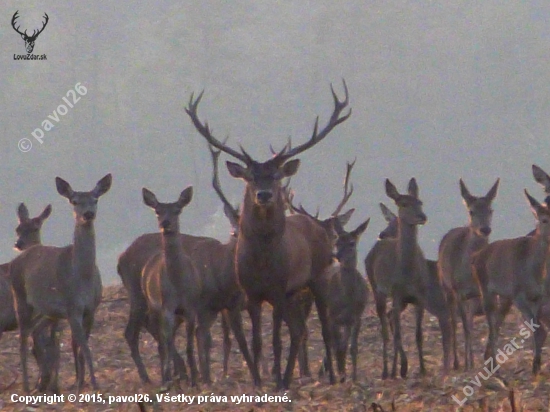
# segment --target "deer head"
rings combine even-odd
[[[209,144],[241,161],[244,165],[228,161],[226,165],[232,177],[243,179],[247,185],[246,191],[248,199],[258,208],[271,208],[276,201],[283,199],[281,179],[292,176],[298,171],[300,161],[297,159],[289,160],[293,157],[314,146],[327,136],[334,127],[343,122],[351,115],[351,109],[345,116],[340,116],[343,109],[347,107],[349,102],[347,86],[344,81],[345,95],[344,101],[339,100],[331,86],[335,107],[329,122],[320,132],[318,128],[318,117],[315,123],[312,138],[303,144],[291,149],[290,142],[279,152],[266,162],[259,162],[255,160],[241,147],[239,151],[233,149],[213,136],[207,122],[202,123],[198,117],[197,112],[198,105],[202,98],[203,92],[195,99],[191,96],[186,112],[190,117],[197,131],[207,140]]]
[[[37,30],[33,30],[33,34],[29,36],[26,29],[24,33],[19,30],[20,25],[16,27],[15,25],[18,17],[18,11],[16,11],[12,18],[12,26],[17,33],[19,33],[25,42],[25,46],[28,54],[32,53],[36,39],[46,26],[49,20],[48,14],[44,13],[45,20],[41,29]]]

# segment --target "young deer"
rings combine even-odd
[[[152,327],[157,328],[158,344],[161,367],[162,385],[166,385],[172,380],[171,363],[175,353],[174,332],[176,328],[176,315],[181,314],[185,318],[187,343],[186,352],[191,374],[191,385],[196,386],[198,372],[194,356],[194,341],[197,312],[201,291],[201,280],[195,267],[189,256],[184,253],[181,243],[179,225],[179,216],[183,208],[188,205],[192,198],[192,187],[187,187],[180,195],[178,200],[173,203],[160,203],[152,192],[143,187],[143,200],[145,204],[155,211],[161,235],[162,250],[150,258],[142,269],[142,287],[148,306],[148,313]]]
[[[236,234],[232,235],[226,244],[208,237],[198,237],[180,233],[180,240],[184,253],[190,257],[199,272],[202,286],[200,303],[197,308],[198,318],[197,336],[198,342],[197,349],[202,378],[205,383],[211,383],[210,372],[210,356],[211,338],[210,329],[219,312],[223,312],[224,348],[224,374],[227,375],[230,346],[229,329],[232,328],[254,381],[258,381],[259,377],[255,377],[251,359],[243,330],[241,311],[246,297],[238,281],[234,266],[234,256],[236,244]],[[143,383],[150,381],[139,351],[139,330],[144,327],[159,341],[159,336],[148,315],[146,299],[141,287],[141,273],[147,261],[162,250],[162,235],[158,233],[149,233],[139,237],[120,255],[117,270],[128,292],[130,303],[130,314],[126,329],[125,336]],[[213,187],[224,203],[224,211],[233,226],[238,228],[238,211],[224,198],[217,176],[217,160],[220,152],[212,152],[214,167]],[[176,350],[173,359],[181,379],[187,379],[186,364]]]
[[[544,299],[545,268],[550,242],[550,211],[547,205],[542,205],[525,190],[525,194],[530,204],[538,223],[534,236],[525,236],[513,239],[506,239],[493,242],[474,255],[473,260],[474,273],[481,286],[485,311],[489,327],[489,335],[485,355],[485,360],[494,356],[500,327],[513,303],[521,312],[527,321],[531,322],[534,339],[534,356],[532,370],[535,375],[540,371],[542,346],[547,334],[545,327],[539,323],[539,312]]]
[[[375,297],[377,313],[381,323],[383,342],[383,371],[382,378],[386,379],[388,375],[387,362],[388,322],[386,307],[386,299],[391,296],[392,302],[394,353],[391,377],[396,378],[397,356],[401,355],[401,376],[406,377],[408,367],[407,360],[402,344],[401,337],[400,314],[406,304],[413,303],[416,308],[416,343],[418,348],[420,367],[420,373],[425,374],[422,345],[422,324],[423,312],[432,290],[437,290],[437,282],[431,279],[427,263],[417,242],[417,226],[425,224],[427,219],[422,210],[422,203],[418,197],[418,187],[416,181],[413,177],[409,182],[408,195],[400,194],[392,183],[387,178],[386,183],[386,194],[393,199],[398,207],[398,235],[396,239],[387,238],[378,241],[371,250],[365,260],[366,272]],[[449,368],[449,346],[451,334],[448,309],[445,304],[437,310],[440,314],[440,324],[443,330],[444,366],[445,373]]]
[[[16,233],[18,237],[13,247],[19,251],[23,251],[33,246],[41,243],[40,232],[43,222],[50,216],[52,208],[49,204],[39,216],[31,219],[27,208],[23,202],[18,207],[17,212],[19,223],[16,229]],[[17,322],[11,290],[11,287],[8,276],[10,262],[0,265],[0,338],[3,332],[17,329]]]
[[[471,194],[461,178],[460,185],[461,195],[468,210],[469,216],[469,221],[467,226],[452,229],[444,235],[439,246],[438,270],[440,278],[445,290],[451,315],[451,324],[453,332],[453,340],[454,368],[459,369],[456,339],[456,311],[457,307],[461,317],[465,336],[465,366],[466,370],[473,368],[474,361],[472,343],[473,319],[481,300],[481,292],[478,284],[472,273],[471,259],[474,253],[480,250],[488,244],[488,239],[491,232],[491,223],[493,211],[491,205],[497,194],[499,183],[499,178],[485,196],[478,197]]]
[[[36,245],[23,252],[11,262],[10,273],[20,333],[20,348],[24,390],[28,392],[27,351],[27,339],[33,328],[41,329],[50,326],[56,329],[59,319],[67,319],[71,328],[73,354],[75,359],[76,379],[77,388],[80,392],[83,385],[86,363],[89,369],[91,385],[96,391],[98,387],[95,378],[92,356],[88,343],[96,309],[101,300],[102,286],[100,274],[96,264],[96,255],[94,221],[96,217],[98,199],[110,189],[112,178],[109,173],[99,181],[93,190],[86,192],[73,191],[69,183],[57,176],[56,181],[57,190],[60,195],[67,198],[73,206],[75,220],[74,241],[72,245],[59,247]]]
[[[440,329],[443,335],[449,326],[447,304],[445,292],[442,285],[439,280],[438,272],[437,261],[426,259],[428,270],[428,288],[426,292],[425,308],[429,313],[438,318]],[[383,216],[388,224],[386,228],[379,233],[378,239],[395,239],[398,235],[398,216],[393,213],[385,204],[379,203]],[[393,309],[387,312],[387,317],[390,321],[389,325],[393,334],[393,326],[392,322],[393,316]],[[406,310],[407,304],[403,304],[402,310]]]
[[[57,347],[55,339],[55,330],[51,329],[49,338],[46,334],[38,335],[35,330],[33,333],[33,347],[32,352],[40,369],[40,374],[36,387],[38,391],[44,391],[50,389],[57,392],[57,389],[49,386],[52,379],[51,372],[54,372],[56,361],[58,357],[55,351]],[[52,210],[51,205],[47,205],[40,215],[30,219],[28,210],[23,202],[18,207],[17,212],[19,223],[15,231],[18,237],[13,247],[19,251],[23,251],[33,246],[41,243],[40,231],[43,223],[50,215]],[[0,265],[0,338],[3,332],[16,330],[18,327],[14,304],[9,277],[9,268],[10,262]]]
[[[331,337],[328,327],[326,302],[322,298],[317,284],[324,270],[330,265],[331,243],[323,229],[308,217],[300,215],[285,216],[285,204],[280,181],[297,173],[300,160],[290,159],[312,147],[326,137],[334,127],[346,120],[351,113],[341,116],[341,112],[348,106],[347,87],[345,101],[339,101],[333,89],[334,109],[329,122],[322,130],[318,130],[318,119],[315,124],[313,134],[309,141],[292,149],[288,145],[266,162],[257,162],[241,148],[240,152],[221,142],[212,135],[207,123],[203,124],[198,117],[197,110],[202,94],[195,100],[192,95],[186,111],[198,132],[213,146],[243,162],[245,166],[227,161],[228,170],[233,177],[244,180],[246,184],[242,212],[240,216],[235,265],[240,282],[248,296],[248,310],[252,321],[254,366],[259,375],[261,347],[261,304],[267,300],[273,307],[273,338],[274,368],[277,389],[289,388],[299,348],[304,335],[305,321],[299,305],[288,305],[287,296],[309,287],[313,292],[322,327],[324,340],[328,358],[332,358]],[[290,349],[284,379],[281,375],[281,362],[282,344],[280,332],[285,315],[289,319]],[[329,372],[331,384],[336,382],[332,368]]]
[[[325,272],[328,295],[328,308],[329,318],[340,378],[340,382],[344,382],[346,377],[346,356],[350,337],[351,341],[350,351],[352,363],[352,381],[355,382],[357,378],[358,337],[361,323],[361,317],[366,306],[368,289],[366,280],[357,269],[357,245],[362,234],[368,226],[370,218],[350,232],[346,232],[337,222],[334,226],[338,236],[336,243],[336,258],[338,263],[334,264]],[[323,363],[323,369],[326,369],[326,357]]]

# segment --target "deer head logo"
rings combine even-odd
[[[18,11],[16,11],[12,18],[12,26],[17,33],[19,33],[25,42],[25,46],[28,54],[32,53],[34,47],[35,41],[39,34],[43,31],[47,24],[49,19],[48,15],[45,12],[44,15],[45,20],[42,27],[39,31],[33,30],[33,34],[31,36],[27,35],[27,31],[23,32],[19,30],[20,25],[16,26],[16,21],[18,17]]]

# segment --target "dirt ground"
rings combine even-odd
[[[273,395],[284,396],[284,392],[275,393],[273,380],[264,374],[264,386],[261,391],[253,389],[248,371],[234,341],[232,349],[229,376],[224,377],[222,370],[222,338],[219,322],[213,327],[212,374],[215,381],[211,387],[189,388],[183,383],[181,391],[173,390],[170,395],[196,396],[192,406],[183,401],[145,404],[147,411],[343,411],[446,411],[458,409],[458,405],[452,398],[462,401],[470,392],[469,384],[473,392],[461,409],[465,411],[512,411],[510,397],[514,398],[517,411],[548,411],[550,391],[548,360],[548,351],[544,348],[542,371],[536,379],[531,375],[532,344],[530,339],[504,362],[497,374],[484,381],[477,373],[488,374],[483,371],[482,359],[487,331],[484,317],[477,318],[474,336],[475,367],[472,372],[454,371],[444,378],[441,373],[442,355],[440,333],[436,319],[427,314],[424,318],[424,345],[427,376],[419,376],[418,359],[414,342],[414,320],[412,311],[407,310],[403,315],[403,338],[409,361],[409,375],[406,379],[382,380],[381,341],[379,323],[371,300],[364,314],[359,346],[358,382],[329,385],[326,379],[318,380],[317,373],[323,353],[320,325],[314,313],[307,323],[310,331],[309,348],[310,365],[314,378],[300,379],[298,368],[286,403],[249,402],[238,405],[231,402],[231,396],[252,395]],[[118,286],[104,288],[104,299],[96,315],[96,323],[91,335],[91,344],[100,391],[96,395],[101,394],[106,401],[109,396],[149,395],[154,400],[160,386],[158,353],[156,343],[150,335],[141,333],[141,352],[153,383],[149,385],[142,385],[123,335],[128,313],[128,303],[125,290]],[[23,395],[19,363],[17,331],[5,334],[0,343],[0,410],[33,411],[65,410],[70,411],[140,411],[140,406],[136,402],[94,403],[67,403],[27,405],[11,402],[12,395]],[[65,397],[74,392],[69,389],[74,382],[74,365],[69,340],[70,334],[67,325],[62,337],[62,367],[60,373],[60,388]],[[512,338],[519,337],[523,321],[517,311],[513,310],[503,326],[498,348],[503,348]],[[264,305],[264,353],[272,365],[270,307]],[[31,385],[37,378],[37,369],[32,358],[29,362]],[[184,342],[180,328],[177,347],[183,355]],[[463,343],[461,325],[459,325],[459,349],[463,357]],[[284,328],[284,347],[288,348],[288,339]],[[197,405],[198,396],[204,396],[205,403]],[[220,397],[216,403],[209,400],[212,394]],[[94,395],[87,384],[84,394]],[[248,316],[244,315],[246,326],[249,330]]]

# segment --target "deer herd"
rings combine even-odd
[[[314,302],[321,325],[325,354],[319,374],[327,374],[330,384],[345,380],[348,346],[351,358],[353,382],[357,377],[358,336],[370,286],[381,326],[383,378],[388,378],[388,347],[390,331],[393,337],[392,379],[396,377],[398,359],[401,377],[407,377],[408,363],[402,340],[401,314],[408,304],[414,305],[420,374],[425,374],[422,322],[425,308],[438,319],[442,339],[444,375],[450,371],[452,350],[454,370],[459,368],[456,334],[458,311],[465,335],[465,369],[474,368],[472,337],[474,316],[485,315],[490,329],[484,358],[494,357],[499,331],[512,304],[530,321],[540,326],[534,332],[533,374],[539,373],[550,305],[546,267],[550,238],[549,196],[543,204],[524,191],[538,223],[534,231],[525,236],[490,242],[492,203],[498,193],[499,179],[484,196],[473,196],[461,179],[460,192],[468,212],[468,224],[449,230],[441,240],[437,262],[426,259],[418,243],[418,227],[427,222],[415,177],[409,180],[407,193],[401,193],[389,179],[385,183],[386,194],[397,206],[397,215],[380,203],[387,226],[365,258],[366,279],[357,268],[357,243],[369,224],[369,218],[350,232],[344,229],[354,209],[341,213],[354,190],[348,179],[354,164],[347,164],[343,198],[329,218],[322,219],[295,205],[289,179],[297,173],[301,161],[294,157],[317,145],[337,126],[350,118],[348,91],[344,81],[345,98],[341,101],[331,87],[335,107],[327,124],[320,130],[318,117],[310,140],[294,148],[289,142],[264,163],[253,159],[241,146],[238,151],[213,136],[207,122],[200,121],[197,110],[203,94],[192,96],[185,110],[197,131],[208,142],[213,164],[212,185],[221,200],[233,230],[226,241],[180,233],[179,216],[192,200],[193,187],[185,188],[174,203],[161,203],[150,189],[142,188],[143,202],[156,213],[159,232],[140,235],[119,257],[117,270],[129,297],[129,318],[124,334],[141,381],[150,382],[139,348],[140,332],[145,328],[158,343],[162,388],[183,380],[193,386],[212,383],[210,372],[211,328],[219,313],[222,319],[224,371],[227,375],[232,330],[256,388],[262,386],[262,304],[267,301],[272,307],[273,376],[277,390],[289,388],[297,360],[301,375],[310,376],[307,352],[307,320]],[[13,260],[0,266],[0,333],[19,329],[23,389],[29,392],[28,339],[32,337],[32,354],[39,368],[36,390],[58,392],[60,320],[66,319],[70,327],[77,389],[82,390],[87,368],[92,389],[98,389],[89,339],[102,293],[101,277],[97,267],[94,222],[98,213],[98,199],[110,189],[112,177],[108,174],[89,192],[74,191],[66,180],[56,177],[57,192],[71,203],[74,215],[74,239],[68,247],[42,246],[39,231],[53,209],[49,204],[39,216],[31,219],[25,204],[19,204],[16,249],[22,252]],[[246,182],[241,208],[233,206],[223,194],[218,177],[218,158],[223,151],[239,162],[226,161],[230,175]],[[288,327],[290,342],[286,366],[283,372],[281,328],[284,321]],[[183,322],[186,330],[185,360],[175,346],[175,334]],[[550,194],[550,176],[533,164],[533,177]],[[251,352],[243,329],[242,311],[247,310],[252,326]],[[332,366],[336,356],[338,377]]]

